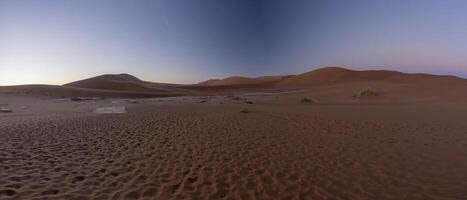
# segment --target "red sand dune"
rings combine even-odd
[[[95,77],[74,82],[66,84],[64,86],[70,86],[74,87],[94,89],[113,90],[133,91],[148,92],[164,92],[168,90],[158,87],[156,87],[152,84],[147,83],[131,75],[127,74],[117,74],[115,75],[107,74]]]
[[[174,85],[145,82],[128,75],[105,75],[72,83],[65,86],[36,85],[0,87],[0,107],[10,109],[12,113],[0,113],[0,199],[249,199],[376,199],[393,200],[464,199],[467,195],[467,124],[465,120],[467,109],[467,81],[458,77],[403,73],[388,71],[356,71],[334,67],[320,69],[295,76],[279,79],[267,77],[248,79],[229,79],[229,85]],[[144,97],[170,95],[203,94],[193,90],[209,91],[209,96],[183,97],[160,99],[103,99],[84,101],[58,101],[49,97],[76,96]],[[93,113],[94,108],[124,106],[128,113],[115,115],[100,115]],[[380,96],[358,98],[352,96],[365,87],[372,87]],[[313,100],[309,103],[299,103],[304,97]],[[47,98],[36,98],[44,94]]]
[[[384,70],[369,70],[361,71],[351,70],[339,67],[325,67],[327,68],[322,68],[308,72],[282,80],[277,84],[282,85],[325,85],[349,83],[366,82],[378,82],[401,83],[413,83],[432,82],[436,82],[438,81],[458,83],[467,82],[467,80],[452,76],[445,76],[425,74],[411,74],[394,71]]]
[[[460,84],[467,81],[464,79],[453,76],[445,76],[425,74],[411,74],[394,71],[384,70],[369,70],[361,71],[351,70],[340,67],[325,67],[297,75],[279,76],[268,76],[253,78],[235,76],[223,79],[212,79],[199,83],[198,86],[217,86],[240,85],[250,86],[257,85],[272,87],[277,86],[295,86],[328,85],[348,83],[369,82],[409,83],[436,82],[450,82]]]
[[[253,78],[236,76],[223,79],[212,79],[192,85],[184,85],[155,83],[143,81],[131,75],[126,74],[110,75],[104,75],[78,81],[66,84],[64,86],[93,89],[129,91],[136,92],[169,92],[178,91],[178,93],[188,92],[192,90],[227,89],[284,87],[287,86],[318,86],[350,83],[371,82],[404,83],[429,84],[434,83],[438,85],[441,83],[445,84],[464,85],[467,83],[465,79],[452,76],[444,76],[425,74],[411,74],[394,71],[382,70],[371,70],[361,71],[351,70],[340,67],[326,67],[297,75],[273,76],[265,76]]]
[[[27,93],[48,94],[58,96],[99,96],[122,97],[150,97],[167,96],[196,95],[221,91],[246,90],[271,89],[280,88],[318,86],[327,86],[345,84],[368,83],[368,87],[376,83],[383,83],[406,84],[401,90],[401,93],[409,93],[429,95],[433,91],[443,94],[446,93],[454,97],[456,93],[451,89],[456,88],[462,89],[467,87],[467,80],[452,76],[443,76],[424,74],[409,74],[400,72],[383,70],[373,70],[361,71],[351,70],[339,67],[326,67],[297,75],[279,76],[265,76],[253,78],[235,76],[223,79],[212,79],[197,84],[189,85],[168,84],[143,81],[129,74],[103,75],[70,83],[60,86],[33,85],[25,86],[16,86],[13,90]],[[7,91],[13,88],[1,87],[0,90]]]
[[[347,90],[341,94],[337,92],[333,95],[343,96],[351,96],[363,88],[381,85],[375,90],[383,90],[383,96],[391,95],[400,98],[431,98],[446,99],[458,101],[462,101],[466,95],[463,95],[467,89],[467,80],[453,76],[447,76],[424,74],[411,74],[394,71],[382,70],[371,70],[361,71],[351,70],[339,67],[326,67],[297,75],[291,76],[274,76],[271,78],[252,78],[236,77],[219,80],[209,80],[207,83],[187,86],[182,86],[186,89],[207,92],[222,92],[240,91],[275,90],[306,89],[313,87],[322,87],[341,86]],[[354,91],[350,95],[348,90]]]

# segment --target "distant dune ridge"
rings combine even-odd
[[[352,70],[341,67],[325,67],[297,75],[269,76],[264,76],[253,78],[248,77],[234,76],[222,79],[211,79],[192,85],[183,85],[171,84],[155,83],[143,81],[129,74],[107,74],[66,84],[63,86],[69,86],[81,88],[112,90],[135,91],[169,91],[175,88],[190,88],[190,86],[204,87],[217,86],[248,86],[257,85],[267,87],[281,86],[322,85],[342,84],[346,83],[367,82],[381,82],[404,83],[424,81],[442,81],[467,82],[465,79],[453,76],[445,76],[425,74],[411,74],[394,71],[384,70],[366,70],[362,71]]]
[[[234,85],[256,85],[268,83],[269,86],[289,86],[312,85],[324,85],[348,83],[363,82],[370,82],[374,81],[381,82],[390,82],[399,83],[414,82],[426,80],[430,81],[431,79],[435,80],[454,81],[465,81],[464,79],[453,76],[447,76],[424,74],[409,74],[396,71],[382,70],[368,70],[360,71],[352,70],[341,67],[325,67],[297,75],[275,76],[266,76],[254,78],[233,76],[223,79],[212,79],[198,83],[198,85],[207,86]]]
[[[435,87],[442,91],[448,87],[467,86],[467,80],[453,76],[445,76],[425,74],[409,74],[395,71],[381,70],[370,70],[360,71],[352,70],[341,67],[325,67],[297,75],[269,76],[263,76],[254,78],[235,76],[222,79],[211,79],[195,84],[190,85],[157,83],[144,81],[134,76],[127,74],[107,74],[73,82],[60,86],[36,85],[0,87],[3,91],[7,90],[22,91],[28,93],[49,94],[63,96],[97,96],[138,97],[152,97],[194,95],[204,92],[259,88],[275,88],[294,87],[321,86],[354,83],[381,83],[418,84],[424,87]]]

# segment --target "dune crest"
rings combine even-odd
[[[453,76],[449,76],[425,74],[420,73],[412,74],[395,71],[385,70],[353,70],[342,67],[324,67],[297,75],[269,76],[265,76],[253,78],[234,76],[223,79],[212,79],[198,83],[197,86],[252,86],[269,87],[302,86],[317,86],[339,84],[365,82],[377,82],[400,83],[418,83],[441,82],[452,82],[456,84],[464,82],[467,83],[465,79]]]
[[[131,75],[127,74],[107,74],[98,76],[66,84],[63,86],[69,86],[82,88],[95,89],[111,90],[142,91],[161,91],[158,89],[149,87],[149,86],[139,79]]]
[[[457,94],[452,88],[463,88],[467,87],[467,80],[453,76],[446,76],[426,74],[411,74],[394,71],[382,70],[364,70],[360,71],[348,69],[341,67],[324,67],[297,75],[269,76],[262,76],[254,78],[234,76],[223,79],[211,79],[195,84],[190,85],[159,83],[144,81],[134,76],[127,74],[107,74],[77,81],[66,84],[62,86],[38,85],[32,85],[0,87],[0,90],[7,91],[11,91],[42,95],[70,97],[83,96],[93,97],[102,95],[102,97],[150,97],[175,96],[209,94],[222,91],[227,92],[233,91],[267,89],[265,90],[286,89],[292,87],[297,88],[353,84],[365,83],[366,87],[375,84],[408,84],[412,87],[405,87],[406,92],[410,92],[414,94],[428,95],[433,92],[425,89],[409,91],[409,88],[428,88],[432,91],[437,91],[438,96],[450,96],[454,98]]]

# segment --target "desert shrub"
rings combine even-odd
[[[314,101],[308,98],[304,98],[300,100],[300,103],[313,103]]]
[[[357,97],[363,97],[378,96],[379,94],[379,93],[370,88],[365,88],[361,90],[354,96]]]

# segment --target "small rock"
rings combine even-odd
[[[251,101],[244,101],[245,104],[253,104],[253,102]]]

